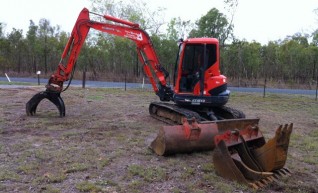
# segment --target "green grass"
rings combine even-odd
[[[164,169],[157,167],[146,167],[139,165],[133,164],[128,167],[128,171],[132,176],[136,176],[140,177],[146,181],[147,182],[161,181],[165,179],[166,175],[165,169]]]
[[[185,167],[184,166],[183,171],[181,175],[181,178],[186,179],[187,179],[193,175],[194,175],[196,171],[195,170],[194,168],[189,167]]]
[[[61,190],[50,185],[48,185],[44,187],[43,186],[41,192],[44,193],[58,193],[63,192]]]
[[[72,173],[77,172],[84,171],[88,170],[90,166],[88,164],[82,163],[73,163],[67,167],[65,171],[65,173]]]
[[[35,86],[39,84],[36,83],[22,82],[12,82],[4,81],[0,81],[0,85],[20,85],[31,86]]]
[[[12,169],[1,168],[0,166],[0,181],[7,181],[7,180],[15,182],[13,181],[19,181],[21,178],[19,174],[18,174],[14,171],[12,171]]]
[[[25,173],[26,174],[36,174],[39,168],[40,164],[40,163],[33,161],[31,162],[29,162],[21,164],[18,168],[18,171],[21,172]]]
[[[52,154],[46,150],[44,149],[37,149],[39,150],[35,150],[34,154],[35,158],[36,158],[40,161],[48,161],[52,158]]]
[[[76,187],[76,189],[82,192],[100,192],[102,190],[101,187],[100,187],[94,183],[87,181],[82,181],[84,182],[77,183],[75,187]]]
[[[214,166],[212,162],[210,163],[206,163],[202,164],[201,169],[202,171],[206,173],[213,172],[214,170]]]
[[[3,153],[5,148],[4,149],[4,145],[0,143],[0,153]]]
[[[102,169],[107,166],[111,164],[112,160],[108,158],[100,158],[98,161],[98,165],[99,167],[98,168]]]

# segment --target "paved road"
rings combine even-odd
[[[125,87],[125,83],[123,82],[112,82],[94,81],[86,81],[86,87],[106,88],[123,88]],[[38,79],[36,78],[18,78],[12,77],[14,78],[10,78],[11,82],[20,82],[33,83],[37,84],[38,83]],[[127,88],[142,88],[142,84],[140,83],[128,83],[126,84]],[[72,86],[81,86],[82,84],[82,80],[72,80],[71,85]],[[42,79],[41,77],[40,82],[40,84],[43,85],[47,83],[48,79]],[[0,77],[0,81],[8,81],[6,77]],[[151,88],[151,85],[149,84],[145,84],[144,87],[147,88]],[[64,82],[64,88],[68,83],[68,82]],[[6,87],[6,85],[0,85],[2,87]],[[12,85],[7,86],[8,87]]]
[[[316,95],[316,90],[312,90],[292,89],[281,89],[267,88],[266,93],[290,94],[314,95]],[[93,81],[86,81],[86,87],[107,88],[124,88],[126,83],[122,82],[113,82]],[[235,87],[229,87],[227,88],[233,92],[250,92],[263,93],[263,88],[255,88]],[[33,83],[37,84],[39,79],[35,78],[11,78],[9,79],[13,82],[22,82]],[[143,85],[144,87],[145,88],[151,88],[151,85],[149,84],[142,85],[141,83],[127,83],[126,86],[128,88],[142,88]],[[71,85],[72,86],[80,86],[82,85],[82,81],[80,80],[72,80]],[[12,85],[0,85],[1,88],[16,87],[22,87],[24,86]],[[41,86],[49,81],[46,79],[40,79]],[[0,81],[8,81],[6,77],[0,77]],[[67,82],[63,84],[65,85],[69,84]]]

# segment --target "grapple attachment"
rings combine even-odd
[[[287,154],[290,136],[292,131],[293,124],[281,126],[277,129],[274,137],[266,142],[257,125],[253,127],[248,127],[242,130],[230,130],[225,133],[215,136],[216,147],[213,154],[213,162],[215,166],[216,173],[225,178],[249,185],[256,189],[260,188],[273,181],[280,176],[290,175],[289,170],[284,167],[287,158]]]
[[[26,112],[28,116],[31,116],[35,115],[38,104],[45,98],[52,102],[58,109],[60,114],[60,117],[64,117],[65,115],[65,107],[63,99],[61,97],[59,92],[55,92],[43,91],[34,95],[26,104]]]

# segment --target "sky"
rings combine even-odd
[[[314,14],[314,9],[318,9],[318,0],[238,0],[239,3],[233,19],[234,27],[234,35],[239,39],[245,39],[248,41],[256,41],[266,45],[270,41],[274,41],[285,38],[286,36],[295,34],[297,32],[311,34],[314,30],[318,29],[318,14]],[[0,22],[6,24],[5,31],[8,33],[12,31],[12,28],[22,29],[25,34],[28,29],[29,23],[31,19],[37,24],[41,18],[49,19],[51,26],[59,25],[63,31],[70,32],[80,11],[85,7],[90,8],[91,2],[87,0],[0,0]],[[208,11],[214,7],[225,13],[223,0],[145,0],[151,9],[156,9],[156,7],[161,7],[165,8],[164,15],[165,21],[169,22],[172,17],[179,17],[183,20],[190,20],[194,22],[204,16]]]

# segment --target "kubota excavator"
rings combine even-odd
[[[173,90],[168,84],[166,80],[169,75],[160,63],[150,38],[146,31],[142,30],[138,24],[111,16],[93,13],[84,8],[80,13],[62,55],[56,71],[49,79],[46,90],[36,94],[26,104],[26,115],[34,115],[40,101],[46,98],[56,105],[61,117],[65,117],[65,106],[60,94],[68,88],[62,89],[65,81],[71,80],[77,60],[90,28],[106,33],[130,39],[136,43],[137,52],[145,73],[148,77],[155,93],[160,98],[161,102],[152,102],[149,106],[150,115],[173,126],[165,126],[161,128],[157,137],[150,146],[156,154],[163,155],[215,149],[213,159],[217,173],[223,177],[241,182],[259,188],[271,181],[278,175],[288,175],[289,171],[284,166],[286,161],[290,135],[292,131],[292,124],[278,128],[274,137],[266,142],[258,126],[259,119],[247,119],[241,111],[225,106],[229,98],[230,93],[227,89],[227,78],[219,73],[219,47],[218,40],[214,38],[194,38],[179,41],[179,50],[175,66]],[[107,22],[98,22],[90,19],[90,13],[103,17]]]

